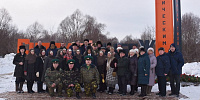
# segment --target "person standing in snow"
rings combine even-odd
[[[139,53],[140,51],[140,55],[138,61],[138,83],[141,87],[141,95],[140,93],[139,97],[143,97],[147,95],[146,93],[147,86],[149,83],[149,79],[150,65],[150,60],[148,56],[145,52],[145,50],[142,46],[142,48],[140,48]]]
[[[149,84],[147,86],[147,94],[150,94],[152,89],[152,85],[153,87],[155,83],[155,68],[157,64],[157,60],[154,54],[154,49],[150,47],[150,49],[149,47],[147,51],[149,56],[150,62],[150,67],[149,80]]]
[[[19,93],[24,93],[24,91],[22,90],[24,82],[25,82],[24,75],[24,66],[26,54],[26,52],[25,54],[26,50],[25,45],[24,47],[23,45],[19,47],[19,53],[17,53],[14,57],[13,64],[16,65],[15,68],[14,73],[14,77],[16,77],[15,83],[16,87],[16,92]]]
[[[46,91],[44,90],[43,89],[43,84],[42,77],[44,69],[44,63],[46,56],[45,57],[46,52],[43,48],[40,52],[39,56],[36,58],[36,75],[37,87],[38,93],[42,93]]]
[[[170,62],[169,58],[166,54],[163,47],[162,47],[158,49],[159,55],[157,58],[157,62],[156,69],[155,69],[158,81],[158,83],[159,93],[155,94],[158,95],[162,97],[166,96],[166,77],[169,71],[170,67]]]
[[[170,76],[170,80],[171,94],[168,95],[177,95],[175,96],[179,97],[180,87],[180,76],[182,73],[182,68],[184,64],[184,60],[182,54],[183,53],[178,52],[174,43],[173,42],[170,46],[170,51],[168,53],[169,59],[170,57],[170,62],[171,66],[169,76]],[[175,87],[174,80],[176,84],[176,85]]]
[[[34,51],[34,49],[30,49],[30,51],[28,55],[27,55],[25,59],[24,72],[25,77],[26,75],[27,85],[28,93],[34,93],[33,89],[32,91],[34,80],[35,82],[36,76],[36,69],[35,71],[36,67],[35,64],[36,66],[36,57],[37,57]]]

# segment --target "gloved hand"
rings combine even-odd
[[[39,72],[36,72],[36,77],[39,77]]]

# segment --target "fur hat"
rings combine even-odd
[[[143,52],[141,51],[145,52],[145,48],[140,48],[140,50],[138,51]]]
[[[150,49],[153,53],[154,51],[154,50],[152,47],[148,48],[147,52],[148,51],[150,51]]]
[[[132,49],[128,51],[131,52],[136,53],[136,50],[135,49]]]
[[[89,42],[89,40],[87,39],[85,39],[83,40]]]
[[[123,50],[123,48],[121,47],[117,47],[117,50]]]
[[[125,50],[121,49],[123,50],[119,50],[119,53],[125,53]]]
[[[107,44],[108,47],[108,45],[111,46],[112,45],[109,41]]]

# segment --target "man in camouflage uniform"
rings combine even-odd
[[[68,67],[67,66],[66,70],[63,71],[62,76],[63,83],[65,86],[68,97],[71,97],[73,93],[73,90],[75,90],[77,99],[78,99],[82,98],[79,96],[80,91],[81,93],[81,88],[79,83],[80,81],[80,76],[79,71],[78,69],[74,67],[75,60],[71,59],[67,61]]]
[[[96,66],[92,64],[90,63],[92,63],[92,59],[94,59],[90,56],[85,56],[84,58],[86,62],[86,64],[82,65],[80,72],[81,74],[81,81],[80,81],[82,88],[84,83],[84,88],[86,96],[90,96],[92,92],[92,97],[95,98],[96,98],[96,95],[95,95],[97,87],[98,87],[97,84],[99,84],[99,73]]]
[[[62,88],[61,77],[62,69],[58,67],[59,65],[59,60],[57,59],[53,59],[52,62],[53,63],[52,67],[51,67],[46,70],[45,76],[45,80],[47,87],[48,85],[49,93],[51,97],[55,95],[54,93],[54,89],[58,89],[56,91],[58,92],[58,96],[61,97],[62,97]]]

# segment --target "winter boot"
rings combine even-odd
[[[23,84],[25,83],[21,82],[20,84],[20,88],[19,86],[20,93],[24,93],[23,88]]]
[[[95,99],[96,99],[96,97],[95,93],[92,93],[92,98]]]
[[[81,98],[78,91],[77,93],[76,91],[76,98],[79,99]]]
[[[133,85],[131,85],[131,90],[130,95],[134,95],[135,91],[134,93],[135,89],[135,86]]]
[[[16,85],[16,93],[20,93],[19,84],[18,83],[14,84]]]

